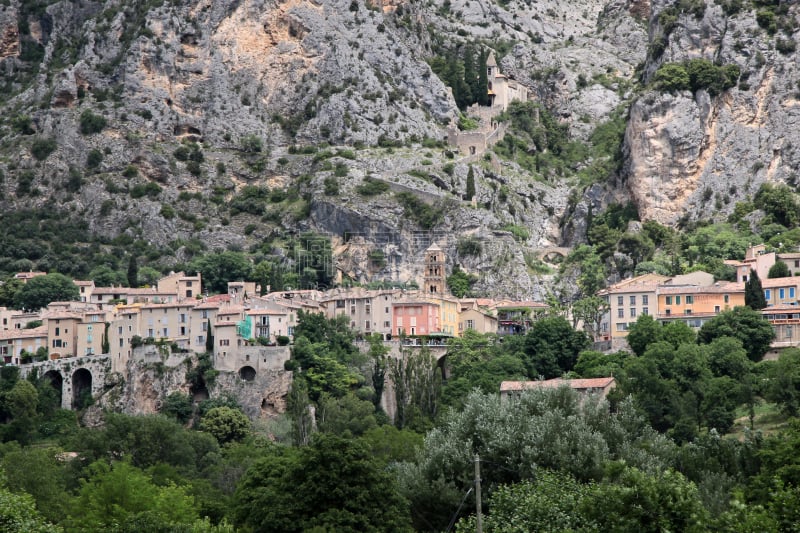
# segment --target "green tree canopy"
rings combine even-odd
[[[529,378],[537,378],[542,375],[547,379],[557,377],[573,368],[580,352],[588,348],[590,341],[585,333],[576,331],[571,326],[563,317],[546,317],[535,321],[526,336],[525,347],[525,363]]]
[[[298,450],[276,450],[257,462],[247,471],[235,494],[234,514],[237,524],[261,532],[298,532],[310,530],[352,532],[391,532],[410,531],[407,503],[400,497],[392,475],[384,470],[382,464],[371,456],[369,448],[360,441],[331,435],[316,434],[309,445]]]
[[[37,510],[34,499],[29,495],[23,492],[15,493],[0,485],[0,530],[9,533],[60,533],[63,529],[47,522]]]
[[[359,399],[354,393],[351,392],[339,398],[326,394],[322,395],[318,403],[317,414],[319,431],[331,433],[345,437],[359,436],[371,429],[377,427],[375,415],[375,406],[371,401]]]
[[[192,261],[190,265],[190,270],[201,273],[206,290],[215,293],[227,293],[227,283],[231,281],[240,281],[249,279],[252,268],[251,264],[247,257],[241,252],[225,251],[207,254]]]
[[[649,345],[660,340],[662,335],[662,326],[654,319],[652,315],[640,315],[635,322],[630,328],[626,340],[632,351],[639,356],[643,355]]]
[[[697,486],[679,473],[669,470],[656,474],[650,474],[635,468],[624,468],[607,482],[595,485],[587,498],[582,501],[581,511],[586,520],[597,525],[599,531],[701,531],[703,524],[707,523],[710,517],[708,512],[703,506]]]
[[[211,408],[203,415],[200,421],[200,429],[214,436],[221,445],[229,442],[242,440],[249,433],[251,424],[246,415],[240,410],[225,406]]]
[[[787,265],[784,261],[779,260],[768,270],[768,279],[782,278],[786,277],[790,277],[792,275]]]
[[[583,531],[596,530],[596,524],[585,517],[580,508],[595,484],[578,482],[574,477],[561,472],[542,470],[537,471],[534,479],[501,486],[491,492],[487,504],[490,511],[484,519],[484,527],[486,531],[501,531],[505,533],[518,533],[556,531]],[[475,516],[460,520],[455,530],[459,533],[470,533],[476,530]]]
[[[110,465],[101,461],[93,463],[89,468],[89,478],[82,484],[77,497],[73,503],[69,518],[70,530],[89,532],[107,530],[142,514],[152,514],[163,524],[168,526],[189,525],[197,520],[193,498],[187,494],[186,489],[171,483],[158,487],[147,474],[127,462],[115,462]]]
[[[770,364],[767,373],[769,380],[765,392],[765,396],[769,401],[777,403],[786,415],[796,417],[800,412],[800,348],[789,348],[781,353],[777,361]]]
[[[784,184],[774,185],[770,183],[763,183],[760,187],[753,200],[756,208],[761,209],[776,222],[781,225],[790,228],[797,226],[800,221],[800,204],[796,193],[788,186]]]
[[[16,492],[23,491],[34,498],[37,507],[48,520],[55,523],[62,519],[66,511],[67,499],[65,498],[67,477],[65,467],[56,458],[60,450],[53,448],[35,448],[29,447],[23,448],[16,446],[6,452],[2,458],[2,468],[5,472],[7,488]]]
[[[53,273],[42,276],[37,276],[27,281],[15,296],[15,307],[20,309],[35,310],[45,307],[51,302],[56,301],[75,301],[79,299],[79,289],[69,277],[56,273]]]
[[[473,330],[466,330],[461,337],[450,339],[446,359],[448,370],[448,378],[442,388],[442,405],[460,408],[468,394],[476,388],[486,393],[498,391],[502,380],[521,380],[525,378],[526,370],[520,354],[513,351],[506,343],[499,344],[496,334],[481,334]]]
[[[429,432],[415,462],[398,465],[398,474],[402,492],[411,502],[416,527],[425,530],[442,531],[474,479],[474,454],[478,453],[486,467],[480,470],[484,488],[489,494],[496,486],[526,480],[533,480],[542,469],[559,470],[583,482],[603,477],[604,465],[610,460],[623,460],[631,466],[659,468],[674,445],[649,427],[630,401],[622,401],[616,411],[611,414],[607,403],[586,398],[582,401],[577,393],[566,387],[555,390],[530,390],[520,395],[501,399],[497,393],[483,394],[476,391],[469,394],[462,411],[448,410],[439,425]]]
[[[760,313],[746,306],[741,306],[728,311],[724,311],[702,326],[698,334],[698,341],[705,344],[709,344],[715,339],[722,337],[732,337],[740,340],[751,361],[759,361],[768,350],[775,335],[771,325]]]

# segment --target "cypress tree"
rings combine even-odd
[[[207,353],[213,353],[214,347],[214,337],[212,333],[211,323],[210,318],[207,322],[207,331],[205,347]]]
[[[463,62],[464,66],[464,79],[466,84],[469,88],[470,95],[469,104],[475,103],[480,92],[478,74],[475,69],[474,53],[471,46],[467,45],[464,50],[464,58]]]
[[[487,62],[488,55],[486,51],[484,51],[479,55],[478,72],[477,94],[474,94],[475,100],[479,105],[485,106],[489,104],[489,99],[487,91],[488,89]]]
[[[448,55],[445,73],[445,78],[446,82],[452,89],[455,102],[460,109],[465,109],[471,101],[470,89],[465,81],[464,70],[464,65],[462,61],[456,53],[453,52]]]
[[[110,322],[105,322],[104,328],[104,332],[101,337],[101,350],[103,354],[110,354],[110,342],[108,332],[109,334]]]
[[[131,255],[129,259],[128,267],[127,272],[127,276],[128,286],[133,288],[138,287],[138,266],[137,261],[135,256]]]
[[[474,170],[471,164],[468,171],[466,186],[466,199],[471,201],[474,197],[476,192],[475,187]]]
[[[754,310],[759,310],[766,307],[767,303],[759,276],[755,270],[751,269],[749,278],[745,285],[745,305]]]

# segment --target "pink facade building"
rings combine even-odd
[[[408,299],[404,300],[395,301],[392,306],[392,315],[393,331],[396,335],[419,336],[428,335],[441,332],[441,327],[439,321],[439,305],[435,303],[421,300],[414,300]]]

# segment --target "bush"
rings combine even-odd
[[[234,216],[240,213],[247,213],[258,216],[263,215],[269,195],[269,188],[261,186],[253,186],[249,185],[242,188],[237,196],[231,199],[229,206],[231,215]]]
[[[175,216],[175,211],[171,205],[167,204],[162,204],[162,206],[160,212],[161,216],[166,219],[173,219]]]
[[[324,194],[327,196],[337,196],[339,193],[339,184],[338,180],[334,177],[326,177],[324,181]]]
[[[78,170],[71,166],[69,170],[68,178],[65,184],[65,189],[69,192],[75,193],[79,191],[82,186],[84,181],[82,174]]]
[[[101,132],[107,124],[106,119],[100,115],[95,115],[92,111],[87,109],[80,115],[80,132],[85,135],[95,134]]]
[[[199,162],[193,160],[188,162],[187,163],[186,168],[192,175],[196,176],[200,176],[202,172],[202,170]]]
[[[335,167],[334,174],[334,176],[339,177],[343,177],[347,176],[348,173],[348,169],[346,165],[342,163],[337,163]]]
[[[102,202],[99,214],[102,217],[108,216],[111,213],[115,206],[115,202],[109,199]]]
[[[444,217],[444,210],[439,206],[433,206],[426,203],[413,194],[407,192],[397,193],[398,202],[404,207],[404,215],[408,218],[415,221],[422,229],[430,230],[440,223]]]
[[[45,160],[57,147],[57,143],[55,139],[51,138],[37,138],[33,143],[31,147],[31,153],[33,157],[39,161]]]
[[[356,187],[356,191],[363,196],[375,196],[384,193],[389,190],[389,185],[382,181],[377,180],[369,176],[364,178],[363,182]]]
[[[654,80],[662,90],[670,92],[688,90],[690,86],[690,81],[688,72],[683,64],[675,63],[668,63],[661,66],[655,73]]]
[[[189,159],[190,149],[183,145],[177,148],[173,153],[173,155],[177,160],[182,161],[186,161]]]
[[[501,229],[509,232],[514,236],[515,240],[522,242],[529,240],[530,235],[529,231],[524,227],[518,225],[512,224],[505,224]]]
[[[101,150],[93,149],[87,154],[86,167],[92,169],[96,168],[102,163],[104,156]]]
[[[654,78],[662,90],[668,91],[685,90],[691,90],[695,92],[702,89],[706,90],[712,97],[736,85],[741,71],[736,64],[724,65],[717,65],[706,59],[693,59],[682,63],[665,63],[657,70]]]
[[[263,142],[261,138],[254,134],[250,134],[242,138],[241,143],[242,150],[249,153],[260,153],[263,148]]]
[[[138,184],[131,188],[130,193],[131,198],[140,198],[146,196],[152,198],[156,198],[161,192],[161,188],[158,184],[151,182],[146,183],[148,184]]]
[[[775,46],[777,51],[784,55],[788,55],[796,51],[796,42],[790,37],[786,39],[778,38],[776,41]]]
[[[483,251],[481,242],[475,236],[471,236],[465,237],[459,239],[456,246],[457,251],[460,256],[479,256]]]

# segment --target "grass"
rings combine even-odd
[[[754,417],[753,430],[760,431],[765,435],[774,434],[786,428],[788,424],[788,417],[781,413],[777,404],[766,402],[760,399],[754,408]],[[745,430],[750,429],[750,423],[749,414],[747,406],[743,405],[736,409],[734,426],[731,429],[729,435],[740,440],[744,439]]]

